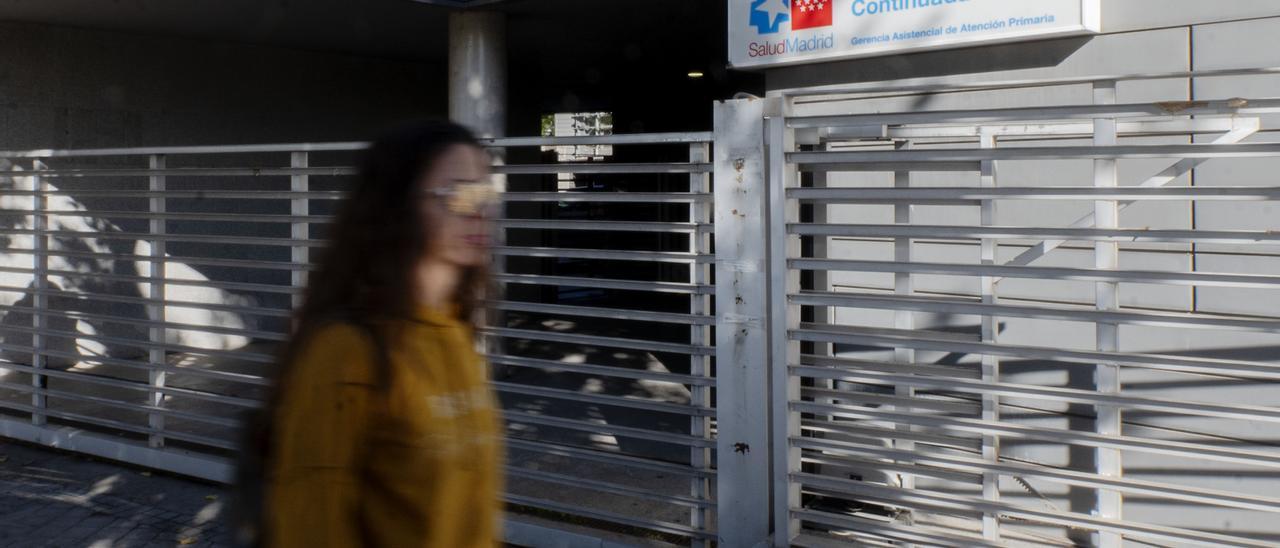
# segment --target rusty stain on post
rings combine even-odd
[[[1210,104],[1206,101],[1167,101],[1165,102],[1158,102],[1154,104],[1167,113],[1172,114],[1176,114],[1194,108],[1205,108]]]

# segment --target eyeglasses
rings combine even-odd
[[[501,193],[496,185],[490,182],[475,182],[473,183],[456,183],[445,186],[427,189],[426,194],[438,199],[451,213],[468,216],[481,215],[493,215],[501,204]]]

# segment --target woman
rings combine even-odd
[[[332,227],[330,248],[311,278],[274,405],[267,475],[264,544],[275,548],[335,546],[436,547],[494,546],[499,537],[501,444],[498,416],[470,322],[486,280],[490,215],[499,198],[490,180],[488,156],[466,129],[451,123],[431,123],[401,130],[375,142],[367,153],[360,182]]]

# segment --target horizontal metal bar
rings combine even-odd
[[[19,151],[0,151],[0,158],[55,158],[109,156],[185,155],[238,154],[251,153],[353,151],[363,150],[370,145],[366,142],[333,142],[329,143],[303,143],[269,144],[194,146],[77,149],[58,150],[50,149],[42,149]]]
[[[976,521],[947,516],[935,511],[925,512],[928,521],[937,526],[931,527],[918,521],[903,525],[896,525],[889,519],[874,515],[866,520],[872,523],[883,520],[885,524],[878,526],[866,526],[867,532],[848,527],[846,522],[833,520],[825,526],[838,529],[840,540],[826,540],[833,538],[819,533],[804,533],[794,539],[792,545],[807,548],[843,548],[850,540],[862,545],[892,548],[902,543],[922,542],[907,534],[897,534],[893,531],[921,532],[928,530],[935,532],[933,539],[945,539],[968,533],[977,534],[977,525],[965,528],[965,524]],[[1000,540],[1005,542],[994,546],[1009,546],[1012,541],[1017,546],[1036,546],[1070,548],[1077,546],[1065,537],[1056,537],[1041,533],[1006,526],[1000,529]],[[794,512],[795,517],[803,515],[805,521],[822,524],[821,518],[815,520],[813,516],[832,516],[849,519],[853,517],[807,510]],[[840,493],[828,489],[804,488],[803,493],[831,497],[840,497]],[[923,542],[926,546],[991,546],[980,543],[945,544],[945,541],[932,540]],[[1026,524],[1031,522],[1021,518],[1001,517],[1007,521],[1016,524]],[[890,541],[899,537],[905,540]],[[1137,541],[1144,545],[1149,543]]]
[[[1111,229],[1087,228],[914,225],[836,224],[792,224],[787,227],[790,234],[806,236],[825,236],[879,238],[981,239],[998,238],[1050,239],[1073,241],[1103,241],[1169,243],[1214,243],[1239,245],[1280,242],[1280,231],[1221,231],[1165,229]]]
[[[711,377],[701,377],[612,366],[596,365],[584,363],[569,363],[560,361],[491,354],[486,356],[492,364],[531,368],[550,371],[633,379],[665,382],[693,386],[713,386],[716,380]]]
[[[1280,68],[1241,68],[1237,69],[1223,69],[1095,75],[1071,77],[1046,77],[990,81],[970,81],[957,82],[940,79],[893,84],[878,82],[824,86],[807,86],[803,88],[770,91],[770,96],[781,96],[794,98],[840,94],[952,92],[1058,86],[1066,86],[1107,82],[1199,78],[1234,76],[1280,74]]]
[[[920,512],[932,516],[944,516],[948,518],[965,520],[979,516],[985,511],[967,506],[961,501],[968,501],[959,493],[946,493],[953,496],[955,500],[938,501],[939,493],[923,490],[918,497],[911,497],[900,488],[860,481],[800,472],[790,474],[789,480],[799,485],[803,492],[819,494],[867,503],[871,503],[908,513]],[[877,492],[887,493],[877,497]],[[843,485],[848,481],[855,485]],[[1008,517],[1002,513],[1002,517]]]
[[[159,392],[167,395],[183,397],[253,409],[262,408],[263,402],[249,399],[171,386],[155,386],[142,382],[123,380],[85,372],[74,372],[45,368],[40,368],[9,362],[0,362],[0,369],[23,372],[53,378],[143,392]],[[143,367],[139,364],[134,364],[135,369],[155,370],[151,367]],[[174,368],[178,372],[185,373],[192,370]]]
[[[156,348],[188,354],[231,358],[244,361],[263,363],[275,363],[275,357],[268,355],[258,354],[245,351],[228,351],[204,349],[196,347],[174,344],[150,342],[149,340],[133,339],[51,329],[45,328],[37,330],[30,327],[5,326],[3,331],[38,334],[55,337],[90,340],[104,343],[144,349]]]
[[[34,171],[11,172],[13,177],[25,177],[35,175],[51,178],[74,179],[165,176],[170,177],[288,177],[292,176],[331,177],[351,177],[359,174],[358,169],[353,167],[310,167],[304,168],[282,167],[238,167],[234,168],[169,168],[163,169],[137,168],[53,169]],[[659,163],[610,163],[574,162],[550,164],[511,164],[495,165],[490,168],[494,173],[510,175],[551,174],[677,174],[708,173],[712,172],[712,163],[671,162]]]
[[[249,245],[287,247],[323,247],[329,243],[322,240],[267,237],[254,237],[223,235],[185,235],[113,232],[47,231],[40,231],[13,229],[0,229],[0,235],[48,236],[75,239],[92,238],[98,240],[158,241],[171,242],[209,243],[229,245]]]
[[[0,158],[48,158],[171,155],[202,155],[289,152],[344,152],[365,150],[370,143],[361,141],[356,142],[261,144],[240,145],[151,147],[80,149],[63,150],[43,149],[19,151],[0,151]],[[545,146],[588,144],[669,144],[709,142],[713,139],[710,132],[620,134],[605,136],[556,137],[514,137],[479,139],[482,145],[493,147]]]
[[[543,415],[538,415],[512,410],[503,410],[503,417],[509,422],[533,424],[571,430],[583,431],[626,438],[640,439],[689,447],[698,447],[709,448],[715,446],[715,441],[689,435],[596,423]]]
[[[26,384],[17,384],[0,381],[0,388],[31,394],[37,394],[64,400],[89,403],[148,414],[161,414],[170,417],[228,427],[239,427],[239,421],[187,412],[146,404],[136,404],[103,397],[38,387]]]
[[[832,421],[823,419],[815,420],[806,419],[801,422],[801,433],[816,434],[820,437],[829,438],[836,436],[847,439],[866,439],[873,443],[878,443],[884,440],[907,441],[915,442],[916,451],[923,451],[930,449],[977,453],[981,451],[982,439],[981,435],[970,435],[966,437],[955,433],[942,434],[920,430],[898,429],[896,425],[882,427],[868,426],[861,426],[857,424],[866,424],[870,421]]]
[[[831,127],[810,128],[820,139],[828,141],[874,139],[945,139],[978,138],[983,132],[1002,138],[1003,142],[1018,142],[1026,139],[1043,140],[1047,136],[1063,139],[1087,136],[1093,133],[1092,120],[1083,122],[1065,122],[1041,121],[1028,123],[1006,122],[1002,121],[984,124],[954,125],[919,125],[905,126],[885,124],[878,124]],[[1172,119],[1149,121],[1120,121],[1117,125],[1117,133],[1122,136],[1191,135],[1228,132],[1234,128],[1235,119],[1206,117],[1208,118]]]
[[[695,193],[679,192],[667,193],[645,192],[507,192],[502,195],[504,201],[510,203],[519,202],[614,203],[699,203],[711,201],[711,195],[706,193]]]
[[[40,350],[29,347],[0,342],[0,348],[14,352],[34,354],[96,364],[113,365],[147,371],[158,371],[176,375],[187,375],[195,377],[261,386],[269,386],[273,384],[272,380],[264,377],[228,372],[194,368],[185,368],[166,365],[159,365],[148,362],[106,357],[94,357],[88,359],[76,353],[44,349]],[[30,366],[14,363],[10,361],[0,361],[0,368],[22,369]]]
[[[233,405],[249,409],[262,409],[268,404],[264,401],[254,400],[238,397],[200,391],[198,390],[174,387],[154,387],[148,388],[144,387],[145,389],[162,393],[171,396],[189,398],[221,404]],[[271,380],[266,384],[273,385],[275,380]],[[190,370],[182,370],[183,374]]]
[[[538,257],[545,258],[569,258],[676,263],[686,264],[695,263],[707,263],[712,262],[713,258],[707,255],[699,255],[690,253],[645,251],[581,249],[548,247],[493,247],[492,252],[497,255],[504,256]]]
[[[282,177],[299,175],[314,176],[351,176],[359,173],[355,167],[244,167],[220,168],[192,167],[194,168],[133,168],[49,169],[18,172],[24,176],[37,175],[41,177],[58,178],[144,177],[156,176],[177,177],[247,177],[270,176]]]
[[[208,446],[234,452],[243,450],[242,444],[238,440],[232,439],[221,439],[173,430],[162,430],[155,433],[155,434],[167,439]]]
[[[483,138],[479,140],[483,145],[491,147],[561,146],[580,145],[655,145],[711,142],[713,138],[712,132],[668,132],[664,133],[648,133],[581,136],[555,136]]]
[[[516,438],[508,438],[504,443],[508,449],[594,462],[631,469],[640,469],[693,478],[712,478],[716,475],[713,469],[698,469],[693,467],[649,459],[595,450]]]
[[[807,354],[801,354],[801,364],[855,371],[874,371],[886,373],[908,373],[914,375],[928,375],[946,378],[959,378],[978,379],[982,377],[980,369],[976,367],[959,365],[949,366],[930,363],[906,363],[884,362]]]
[[[828,205],[841,204],[870,205],[889,205],[908,204],[918,206],[974,207],[982,206],[983,200],[952,199],[905,199],[883,198],[867,198],[855,200],[840,200],[820,201]],[[904,170],[910,170],[907,166],[902,166]]]
[[[886,172],[909,171],[914,173],[935,172],[978,172],[981,168],[981,161],[941,161],[923,162],[908,160],[888,160],[880,161],[835,162],[829,163],[807,163],[796,165],[801,172],[814,172],[818,171],[833,172]]]
[[[891,406],[897,409],[908,409],[918,412],[924,411],[933,412],[965,414],[974,414],[981,411],[980,403],[961,399],[929,397],[922,395],[907,397],[901,397],[890,394],[881,394],[856,390],[829,389],[813,387],[803,387],[801,393],[803,398],[821,401],[838,401],[842,404],[849,404],[883,406]],[[798,370],[792,367],[793,373]]]
[[[201,455],[195,452],[171,447],[161,448],[150,448],[145,444],[68,426],[37,426],[10,418],[0,416],[0,436],[16,439],[69,451],[74,451],[139,466],[143,466],[198,478],[213,482],[230,483],[234,475],[231,460],[211,455]]]
[[[798,295],[789,295],[789,301],[797,305],[826,306],[887,310],[905,310],[930,313],[1014,317],[1030,319],[1154,326],[1182,328],[1204,328],[1273,333],[1280,332],[1280,319],[1247,319],[1198,313],[1179,313],[1144,311],[1104,311],[1093,308],[1072,308],[1041,306],[1019,306],[1007,304],[988,304],[951,298],[943,299],[906,296],[890,296],[844,292],[805,292]]]
[[[857,495],[864,498],[897,506],[914,507],[921,506],[962,511],[968,514],[979,513],[993,513],[1045,523],[1119,533],[1130,537],[1151,538],[1164,541],[1204,543],[1217,546],[1267,547],[1271,544],[1246,538],[1205,532],[1201,531],[1095,517],[1090,515],[1070,512],[1036,510],[1002,502],[985,500],[979,497],[961,495],[952,493],[932,493],[927,491],[882,486],[850,480],[820,476],[803,472],[793,474],[793,480],[805,484]]]
[[[284,270],[288,271],[315,270],[318,266],[311,264],[303,264],[279,261],[209,258],[199,257],[166,255],[161,262],[173,264],[178,264],[256,269],[263,270]],[[148,256],[142,255],[131,255],[125,256],[114,253],[103,253],[61,250],[36,250],[16,248],[6,248],[5,253],[13,255],[28,255],[52,257],[69,257],[82,258],[106,261],[131,261],[137,263],[152,263],[157,261]]]
[[[508,338],[525,339],[603,347],[637,349],[652,352],[666,352],[693,355],[714,355],[714,349],[706,346],[623,338],[534,330],[490,327],[482,330],[485,334]]]
[[[174,278],[155,278],[140,276],[99,272],[87,272],[50,269],[44,271],[47,276],[62,276],[79,279],[108,280],[122,282],[146,284],[160,282],[167,286],[185,286],[221,289],[231,291],[284,294],[302,294],[305,290],[301,288],[282,285],[274,285],[239,282],[228,282]],[[25,274],[31,273],[30,269],[22,268],[0,267],[0,272],[9,272]],[[0,289],[17,288],[13,286],[0,286]],[[61,293],[65,296],[67,292]]]
[[[492,168],[493,173],[511,175],[538,174],[671,174],[710,173],[713,167],[711,163],[678,163],[567,163],[545,164],[500,165]]]
[[[917,524],[903,525],[887,520],[881,521],[849,515],[835,514],[807,509],[792,509],[792,515],[797,519],[831,527],[844,528],[903,543],[920,543],[926,546],[940,546],[950,548],[968,548],[975,547],[1002,548],[1007,545],[988,542],[979,536],[959,531],[945,531]],[[805,546],[802,539],[799,544],[793,543],[793,545]]]
[[[492,381],[491,385],[500,392],[574,401],[599,405],[622,407],[647,411],[702,417],[715,416],[713,409],[685,404],[674,403],[657,400],[650,400],[603,394],[599,394],[496,381]]]
[[[632,232],[665,233],[693,234],[711,233],[714,225],[682,222],[642,222],[563,220],[544,219],[501,219],[492,222],[500,228],[517,229],[563,230],[613,231]]]
[[[682,325],[714,325],[716,320],[712,316],[625,309],[534,303],[511,301],[486,302],[489,307],[499,310],[576,316],[665,323],[672,323]]]
[[[980,188],[958,187],[861,188],[803,188],[787,189],[788,198],[806,201],[821,201],[826,203],[905,202],[971,202],[985,200],[1136,200],[1168,200],[1227,201],[1246,200],[1261,201],[1280,200],[1280,187],[1217,187],[1207,186],[1185,187],[1009,187]]]
[[[826,334],[841,334],[872,335],[890,337],[900,336],[909,333],[934,341],[947,341],[959,343],[966,342],[979,342],[983,340],[980,335],[962,330],[949,329],[945,326],[939,326],[935,328],[918,327],[913,329],[884,328],[865,326],[837,324],[819,324],[803,322],[795,332],[818,332]]]
[[[1166,400],[1119,394],[1102,393],[1088,390],[1006,383],[989,383],[961,379],[888,374],[809,366],[792,366],[790,371],[799,376],[872,384],[898,386],[907,385],[925,389],[973,394],[986,394],[1060,402],[1115,406],[1120,408],[1239,420],[1280,423],[1280,408],[1254,405],[1227,405],[1181,400]]]
[[[933,162],[970,162],[1028,160],[1193,158],[1220,159],[1258,158],[1280,156],[1280,143],[1246,143],[1225,145],[1205,144],[1130,145],[1045,147],[1009,147],[982,149],[917,148],[894,151],[787,152],[787,161],[802,166],[821,166],[831,164],[854,164],[872,162],[899,162],[927,164]]]
[[[811,438],[792,438],[794,447],[822,452],[825,455],[840,454],[858,456],[870,455],[877,459],[890,459],[912,463],[905,467],[921,475],[931,475],[930,470],[962,471],[970,474],[979,475],[991,472],[1030,479],[1038,479],[1067,485],[1114,490],[1133,495],[1145,495],[1194,503],[1266,512],[1280,512],[1280,498],[1245,495],[1235,492],[1124,478],[1118,478],[1041,465],[1033,465],[1007,461],[988,461],[938,453],[929,454],[869,445],[861,445]]]
[[[568,476],[555,473],[508,465],[505,469],[507,476],[521,478],[562,485],[568,487],[590,490],[609,494],[657,501],[669,504],[693,508],[711,508],[715,505],[707,500],[677,495],[669,495],[609,482],[594,480],[578,476]]]
[[[497,274],[493,276],[496,282],[507,283],[557,286],[570,287],[609,289],[663,293],[693,294],[704,295],[713,293],[714,287],[710,285],[672,282],[663,282],[632,280],[622,280],[602,278],[591,278],[556,276],[546,276],[530,274]]]
[[[1024,107],[1006,108],[896,112],[823,116],[795,116],[787,119],[788,126],[794,129],[895,124],[899,125],[929,123],[966,123],[973,124],[1039,120],[1067,120],[1105,118],[1125,118],[1179,116],[1242,116],[1280,113],[1280,99],[1230,99],[1206,101],[1178,101],[1147,103],[1064,105],[1044,107]]]
[[[91,299],[97,301],[147,305],[152,304],[162,304],[169,307],[236,312],[254,316],[287,318],[292,317],[292,311],[265,308],[171,300],[152,299],[147,297],[128,297],[119,295],[85,292],[77,292],[73,294],[75,299]],[[0,293],[19,293],[33,295],[44,295],[68,298],[69,294],[65,290],[47,289],[36,289],[28,287],[6,286],[0,286]]]
[[[845,548],[851,543],[859,547],[872,548],[894,548],[900,544],[886,539],[881,535],[877,535],[847,528],[843,528],[833,533],[822,532],[823,527],[819,526],[817,532],[810,527],[802,527],[798,534],[793,534],[788,546],[796,548]],[[812,491],[806,492],[802,490],[802,494],[811,494]]]
[[[970,435],[999,435],[1007,439],[1028,439],[1088,447],[1126,450],[1196,459],[1204,459],[1273,468],[1280,467],[1280,455],[1273,452],[1244,449],[1239,447],[1217,447],[1206,444],[1099,434],[1085,431],[1076,431],[967,418],[897,412],[862,406],[847,406],[806,402],[791,402],[791,408],[798,412],[849,418],[857,418],[935,428],[948,433],[966,433]]]
[[[76,421],[138,434],[160,434],[158,430],[148,427],[115,420],[63,411],[55,408],[37,408],[27,404],[0,399],[0,408],[31,413],[37,413],[60,419]]]
[[[154,320],[143,318],[128,318],[104,314],[99,314],[70,310],[44,309],[38,313],[43,316],[59,318],[96,321],[142,327],[155,327],[183,331],[195,331],[206,333],[237,335],[263,340],[274,341],[285,341],[289,339],[289,335],[284,333],[272,332],[258,330],[230,328],[218,326],[180,323]],[[28,307],[0,304],[0,311],[15,312],[22,314],[30,314],[32,309]],[[0,333],[6,328],[0,326]]]
[[[17,196],[65,197],[79,199],[88,197],[99,198],[162,198],[180,200],[230,199],[243,200],[285,200],[289,199],[332,200],[344,199],[349,193],[345,191],[254,191],[210,189],[206,190],[171,190],[159,191],[95,188],[89,189],[71,188],[62,188],[57,190],[41,191],[11,190],[6,189],[6,195]],[[12,175],[3,175],[7,172],[0,171],[0,177],[18,177],[18,173],[28,175],[41,172],[8,172]]]
[[[906,273],[963,276],[989,276],[1015,278],[1086,281],[1125,282],[1157,284],[1228,287],[1273,288],[1280,286],[1280,276],[1265,275],[1227,274],[1204,272],[1181,272],[1134,270],[1104,270],[1073,268],[910,262],[816,259],[793,259],[788,262],[791,268],[806,270],[853,271],[872,272],[902,272]]]
[[[887,348],[912,348],[917,350],[982,354],[1028,359],[1040,359],[1092,366],[1098,363],[1217,376],[1232,376],[1272,380],[1280,380],[1280,365],[1258,362],[1188,357],[1130,352],[1081,351],[1076,350],[1019,345],[982,343],[956,338],[941,338],[934,334],[929,338],[914,330],[858,330],[822,329],[816,326],[806,324],[799,330],[790,331],[790,337],[794,340],[817,342],[831,342]]]
[[[715,535],[688,526],[662,521],[641,519],[605,511],[585,508],[573,505],[505,493],[502,497],[506,503],[548,510],[570,515],[575,515],[608,522],[644,529],[677,535],[705,539],[712,539]]]
[[[154,429],[146,426],[136,426],[128,423],[92,416],[46,408],[37,409],[28,405],[0,400],[0,408],[7,408],[32,413],[37,413],[51,417],[129,432],[142,435],[155,435],[170,439],[177,440],[229,450],[239,450],[238,444],[232,441],[222,440],[175,431]]]
[[[214,222],[275,223],[301,223],[322,224],[330,222],[334,217],[326,215],[311,215],[305,216],[262,214],[174,212],[156,213],[140,211],[80,210],[42,210],[38,211],[0,210],[0,216],[11,216],[26,217],[35,214],[57,217],[74,217],[104,219],[141,219]]]
[[[913,466],[913,459],[898,463],[871,456],[863,455],[854,451],[839,452],[834,450],[822,450],[809,447],[797,442],[792,447],[802,449],[800,460],[804,463],[818,465],[823,475],[837,475],[841,469],[866,470],[874,470],[878,472],[895,472],[900,474],[924,476],[958,484],[976,485],[982,482],[982,474],[963,472],[931,466]],[[885,442],[881,440],[853,440],[848,442],[851,447],[883,447]],[[953,449],[937,449],[933,451],[926,451],[919,447],[914,453],[921,454],[930,454],[941,453]],[[824,441],[838,441],[820,438]]]

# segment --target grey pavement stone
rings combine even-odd
[[[108,526],[116,520],[115,516],[107,515],[94,515],[87,518],[61,535],[61,538],[71,546],[87,545],[91,542],[90,538],[100,533],[102,529]]]
[[[126,534],[116,540],[117,545],[124,547],[129,547],[143,545],[149,543],[158,539],[161,535],[160,530],[150,527],[141,525],[131,530]]]
[[[0,439],[0,484],[0,548],[106,548],[181,547],[180,539],[195,539],[191,547],[229,547],[220,515],[209,521],[206,516],[226,507],[224,502],[215,503],[207,498],[213,494],[218,502],[227,500],[225,489],[220,486],[159,473],[143,474],[136,468]],[[203,510],[205,522],[197,523]]]
[[[33,539],[60,538],[68,534],[68,531],[74,529],[79,522],[83,521],[84,517],[88,517],[87,513],[83,511],[83,508],[74,508],[43,524],[33,529],[26,535]]]

